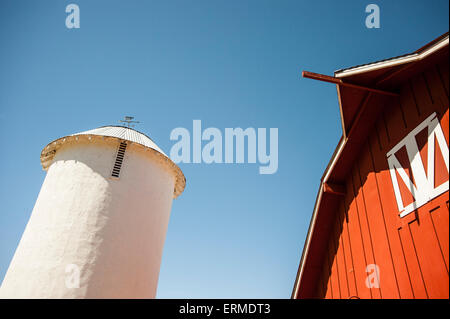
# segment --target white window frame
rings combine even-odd
[[[425,204],[434,198],[449,190],[449,180],[435,187],[435,139],[437,141],[448,172],[449,172],[449,149],[436,113],[433,113],[413,130],[386,154],[395,195],[399,212],[400,218],[404,217]],[[428,138],[427,171],[424,167],[417,144],[416,135],[428,127]],[[405,145],[412,172],[414,177],[415,185],[408,176],[395,155]],[[400,177],[414,198],[416,200],[405,207],[402,198],[396,172]]]

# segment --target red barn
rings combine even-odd
[[[337,88],[343,132],[342,137],[322,177],[293,292],[291,298],[449,298],[449,64],[449,37],[447,33],[413,53],[385,60],[336,71],[334,77],[305,72],[303,76],[337,84]]]

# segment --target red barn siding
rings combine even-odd
[[[346,194],[336,208],[327,251],[324,258],[323,268],[316,287],[316,296],[327,298],[449,298],[449,195],[447,191],[401,219],[398,215],[398,209],[390,174],[386,154],[391,149],[411,131],[434,112],[436,112],[448,146],[449,142],[449,98],[448,61],[444,61],[411,78],[402,85],[400,99],[390,99],[364,144],[345,182]],[[371,264],[379,265],[380,272],[380,288],[367,288],[366,283],[367,274],[366,267]],[[436,185],[448,180],[449,176],[436,142],[436,179]],[[426,168],[427,141],[419,136],[420,154]],[[405,186],[401,191],[404,198],[409,196]],[[407,160],[404,166],[406,171]]]

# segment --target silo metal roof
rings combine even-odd
[[[117,139],[135,143],[146,148],[151,151],[153,155],[157,156],[160,162],[170,170],[175,178],[174,199],[184,191],[186,181],[185,177],[181,170],[148,136],[131,128],[122,126],[104,126],[98,128],[78,133],[63,137],[51,142],[42,150],[40,159],[43,169],[46,171],[51,164],[56,153],[60,146],[66,142],[76,140],[80,137],[86,136],[90,139],[97,137],[117,138]]]
[[[166,156],[167,156],[149,137],[142,133],[130,128],[122,126],[104,126],[98,128],[74,134],[71,136],[84,135],[94,135],[114,137],[125,140],[140,144],[147,147],[151,148],[157,151]]]

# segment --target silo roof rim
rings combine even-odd
[[[146,135],[129,127],[117,126],[103,126],[95,129],[61,137],[47,144],[40,153],[41,164],[44,170],[48,168],[56,153],[58,146],[74,139],[78,140],[79,137],[86,136],[89,140],[93,137],[106,138],[112,138],[134,143],[146,149],[162,159],[163,165],[167,167],[175,178],[174,199],[184,191],[186,179],[180,168],[156,145],[156,143]]]

